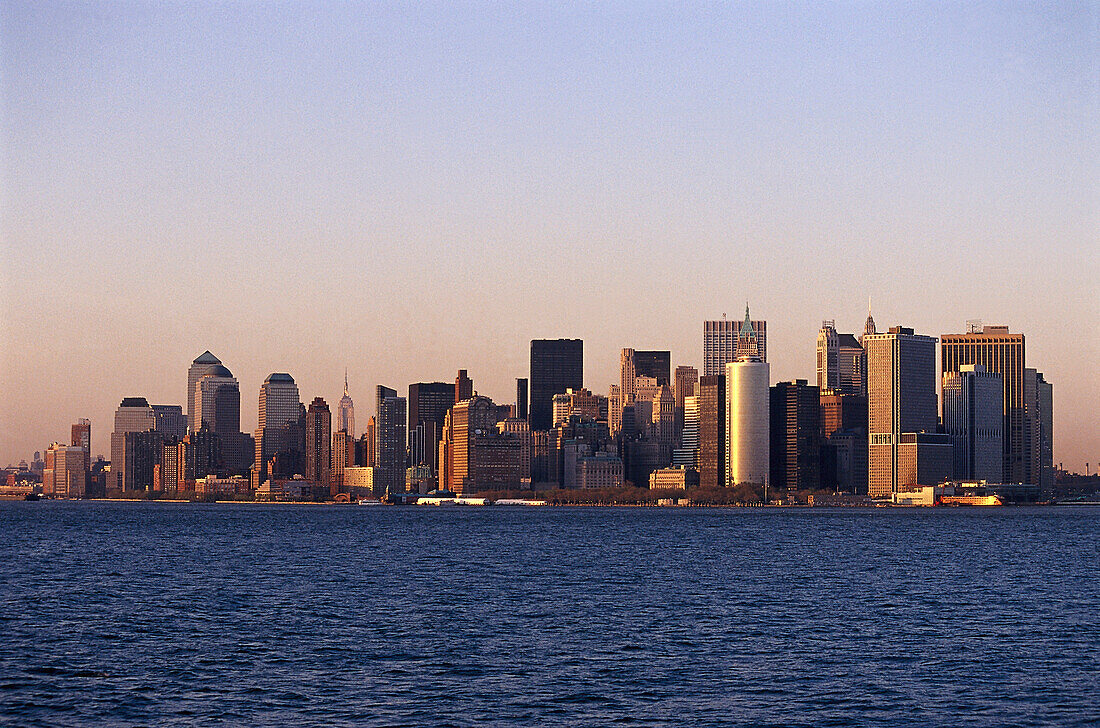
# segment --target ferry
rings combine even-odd
[[[360,499],[357,503],[361,506],[372,506],[383,505],[382,501],[375,499]]]
[[[1004,504],[1000,497],[996,495],[956,495],[946,496],[941,496],[940,504],[944,506],[1003,506]]]

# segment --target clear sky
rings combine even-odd
[[[869,295],[879,327],[901,324],[931,335],[961,332],[970,318],[1027,334],[1027,362],[1055,385],[1055,460],[1077,470],[1100,459],[1100,3],[558,3],[0,3],[2,181],[0,465],[69,437],[70,422],[93,419],[93,453],[108,453],[113,412],[124,395],[183,404],[188,363],[206,348],[218,355],[242,383],[242,428],[254,428],[259,385],[272,370],[292,373],[305,401],[320,395],[336,406],[346,365],[362,428],[371,412],[373,385],[453,379],[457,368],[469,369],[477,390],[504,402],[514,401],[514,377],[525,376],[530,338],[583,337],[586,385],[602,393],[616,379],[620,347],[672,349],[674,363],[701,366],[701,321],[726,314],[768,319],[772,381],[814,377],[815,332],[826,317],[852,333],[862,328]]]

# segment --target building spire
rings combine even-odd
[[[736,348],[736,355],[737,359],[747,358],[759,360],[760,356],[759,351],[758,338],[755,330],[752,326],[750,316],[748,302],[746,305],[745,318],[738,336]]]
[[[347,368],[345,368],[345,376],[344,395],[345,397],[349,395],[348,386],[348,377]]]

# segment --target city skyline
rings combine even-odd
[[[112,414],[124,396],[189,407],[175,371],[209,348],[240,382],[243,432],[253,432],[258,385],[271,372],[291,372],[306,402],[319,395],[335,407],[346,366],[361,409],[376,385],[442,381],[467,368],[479,393],[513,402],[515,378],[526,376],[530,339],[569,337],[585,340],[585,386],[599,393],[616,378],[621,348],[671,351],[672,364],[702,367],[701,321],[739,317],[746,299],[767,328],[772,381],[814,380],[814,340],[822,320],[836,320],[837,331],[859,333],[869,295],[880,331],[898,324],[930,336],[964,332],[967,318],[1026,334],[1029,360],[1055,387],[1054,460],[1077,470],[1100,458],[1100,383],[1090,364],[1100,358],[1097,230],[1094,8],[1077,6],[682,7],[400,8],[347,4],[316,14],[307,6],[139,5],[89,6],[14,2],[0,6],[4,83],[3,243],[0,247],[0,463],[15,462],[65,436],[76,417],[92,419],[93,454],[104,453]]]

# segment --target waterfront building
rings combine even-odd
[[[353,498],[359,498],[380,497],[386,494],[380,480],[376,481],[377,468],[369,466],[346,467],[343,474],[345,491]]]
[[[1045,380],[1043,373],[1030,368],[1025,370],[1025,413],[1028,426],[1029,440],[1027,450],[1030,456],[1027,482],[1038,485],[1042,499],[1047,499],[1051,497],[1054,484],[1055,472],[1053,461],[1053,406],[1052,385]]]
[[[916,334],[909,328],[894,326],[887,333],[864,335],[863,345],[867,353],[868,378],[869,494],[872,498],[890,498],[905,482],[906,474],[902,472],[899,451],[903,434],[936,432],[938,423],[936,381],[935,338]],[[913,446],[921,443],[920,438],[911,438]]]
[[[736,320],[728,320],[724,318],[720,320],[704,321],[703,328],[703,376],[725,376],[725,365],[737,359],[738,343],[742,336],[743,323]],[[755,335],[757,352],[762,361],[767,362],[767,330],[766,321],[750,321],[750,327]]]
[[[696,469],[700,435],[699,430],[700,421],[699,412],[699,396],[694,394],[684,398],[684,408],[683,423],[680,447],[673,450],[672,457],[672,465]]]
[[[900,434],[898,449],[898,490],[894,493],[908,490],[914,486],[936,486],[950,479],[955,467],[954,450],[950,436],[946,433],[928,432],[911,432]]]
[[[525,464],[530,456],[529,438],[522,433],[496,427],[501,420],[501,410],[488,397],[476,396],[458,403],[448,413],[444,435],[441,445],[444,477],[440,481],[447,490],[460,494],[485,490],[518,489],[523,486]]]
[[[747,308],[738,341],[738,359],[726,364],[726,400],[725,404],[726,440],[725,483],[730,486],[746,483],[767,485],[770,471],[770,433],[769,418],[770,398],[769,393],[770,367],[763,360],[757,347],[757,336]]]
[[[108,484],[109,489],[127,489],[126,469],[127,455],[127,433],[154,431],[156,422],[153,410],[144,397],[128,397],[123,399],[115,414],[113,431],[111,437],[111,457],[112,467]]]
[[[776,488],[784,488],[789,491],[802,490],[818,490],[821,486],[820,468],[821,456],[821,439],[819,391],[817,387],[808,384],[806,380],[796,380],[792,382],[780,382],[770,388],[770,484]]]
[[[685,489],[698,486],[699,480],[698,474],[695,470],[684,467],[659,468],[651,473],[648,485],[650,489]]]
[[[71,445],[85,448],[85,470],[90,473],[91,463],[90,457],[91,447],[91,423],[89,419],[82,418],[71,426]]]
[[[86,460],[86,449],[80,446],[70,446],[54,443],[47,449],[42,478],[43,494],[61,498],[85,498],[87,477]]]
[[[510,417],[497,423],[498,431],[503,434],[515,437],[521,441],[522,445],[520,455],[520,470],[521,486],[528,489],[531,484],[532,457],[531,436],[527,419],[519,417]]]
[[[577,462],[576,487],[582,489],[621,488],[624,484],[624,465],[621,458],[611,453],[603,452],[597,452],[592,455],[580,457]]]
[[[571,389],[580,390],[583,386],[583,341],[579,339],[536,339],[531,341],[530,358],[528,414],[531,430],[549,430],[553,425],[553,396]]]
[[[188,443],[186,439],[182,441],[168,442],[162,444],[161,455],[154,481],[154,490],[159,490],[168,494],[174,494],[185,490]]]
[[[442,437],[446,414],[455,403],[455,391],[453,383],[441,382],[419,383],[409,384],[408,408],[409,448],[412,465],[417,466],[429,466],[434,474],[438,472],[438,445]]]
[[[199,430],[200,424],[195,418],[194,405],[197,383],[214,368],[221,365],[221,361],[208,350],[193,361],[188,370],[187,396],[185,402],[187,409],[187,431],[192,432]]]
[[[942,380],[942,421],[946,433],[950,436],[954,451],[953,478],[963,480],[985,480],[992,483],[1001,483],[1003,479],[1003,380],[1001,374],[986,372],[984,365],[961,365],[959,372],[944,372]]]
[[[867,488],[868,450],[867,417],[867,399],[865,395],[855,394],[844,394],[831,390],[825,390],[820,393],[819,402],[822,449],[822,486],[829,489],[865,495]]]
[[[337,413],[337,420],[335,430],[338,432],[344,432],[353,438],[356,433],[355,424],[354,403],[349,394],[347,371],[345,369],[345,379],[343,395],[339,402]]]
[[[258,423],[254,443],[253,484],[255,488],[271,477],[279,478],[301,473],[298,469],[304,442],[304,434],[299,422],[301,407],[298,388],[292,377],[286,373],[271,373],[260,387],[258,414]],[[278,460],[279,470],[272,470],[270,460],[281,454]]]
[[[864,349],[855,336],[836,332],[834,320],[823,321],[817,340],[817,386],[820,391],[828,390],[845,394],[866,394],[866,361]]]
[[[705,375],[700,379],[698,400],[699,416],[699,443],[697,460],[701,486],[712,488],[725,485],[726,439],[726,376],[722,375]]]
[[[404,488],[407,456],[407,401],[405,397],[398,397],[396,391],[381,385],[377,386],[376,443],[375,465],[379,468],[384,492],[402,492]],[[465,370],[460,371],[455,393],[458,394],[461,381],[465,375]]]
[[[322,397],[315,397],[307,408],[305,430],[305,477],[318,484],[325,495],[335,495],[331,474],[332,455],[331,450],[332,435],[331,430],[331,411]]]
[[[941,336],[941,367],[943,374],[960,372],[963,365],[973,364],[982,365],[988,373],[1001,374],[1003,385],[1002,415],[1004,419],[1002,448],[1004,481],[1015,483],[1029,483],[1031,458],[1025,397],[1025,336],[1021,333],[1011,334],[1008,326],[982,326],[974,321],[966,334],[945,334]]]

